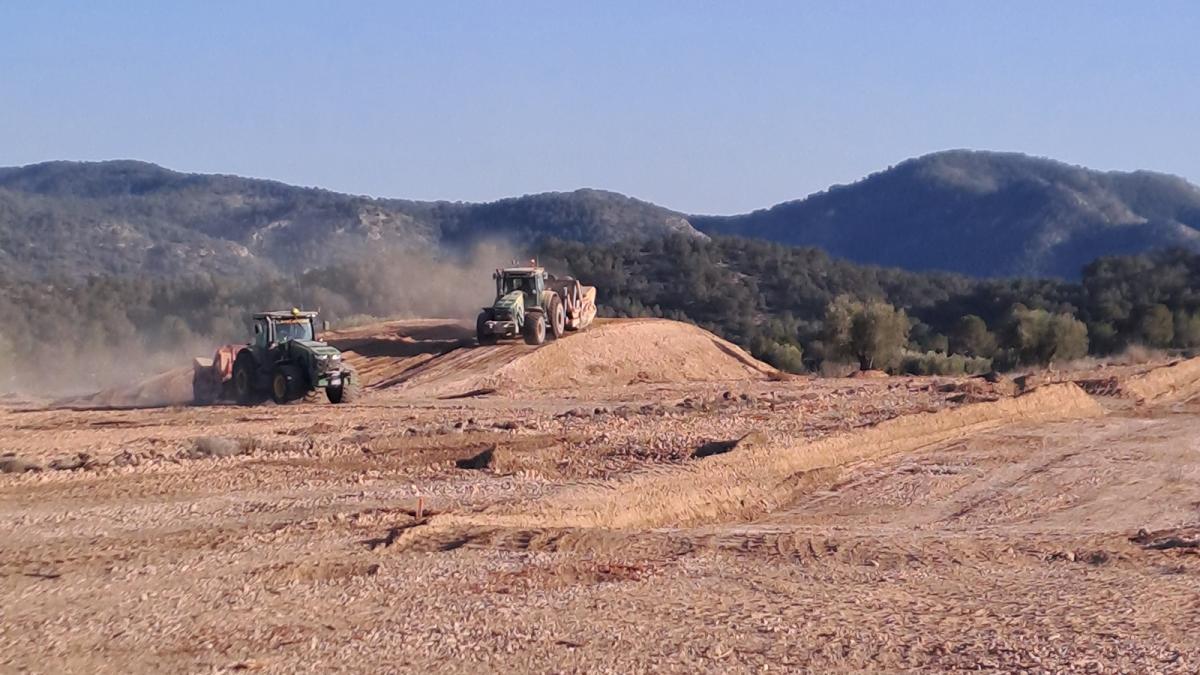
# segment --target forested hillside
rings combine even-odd
[[[683,235],[597,247],[557,240],[515,254],[537,254],[554,273],[570,273],[597,286],[603,316],[659,316],[697,323],[751,350],[757,356],[792,372],[819,369],[834,363],[917,373],[969,372],[1066,361],[1090,353],[1110,353],[1131,344],[1182,350],[1200,348],[1200,255],[1181,251],[1102,259],[1087,266],[1079,283],[1050,280],[981,280],[941,273],[922,273],[853,264],[812,249],[727,237],[704,240]],[[0,275],[0,309],[8,319],[0,329],[0,347],[5,355],[0,376],[10,389],[94,382],[123,378],[210,351],[215,344],[245,339],[248,313],[262,308],[317,307],[336,324],[394,315],[455,317],[470,321],[491,296],[490,267],[505,253],[491,250],[464,257],[432,258],[381,253],[351,263],[255,280],[202,274],[171,278],[131,277],[32,280]]]
[[[250,277],[267,272],[289,274],[349,261],[377,252],[430,251],[468,246],[479,241],[529,241],[548,234],[588,243],[606,243],[630,237],[653,237],[676,233],[703,237],[678,213],[618,194],[597,190],[539,194],[482,204],[375,199],[234,176],[183,174],[142,162],[116,161],[94,163],[56,162],[0,170],[0,267],[19,277],[149,274],[164,277],[199,273]]]
[[[1081,284],[1050,279],[982,280],[942,273],[916,273],[890,268],[858,265],[831,257],[820,250],[735,238],[719,237],[707,242],[672,238],[641,244],[625,243],[600,250],[568,242],[552,242],[544,252],[579,277],[598,284],[606,310],[617,316],[662,316],[693,321],[751,349],[756,355],[795,371],[798,352],[810,368],[825,360],[860,360],[860,355],[847,350],[848,333],[857,313],[863,315],[858,331],[870,334],[874,329],[866,319],[890,319],[888,312],[904,312],[903,327],[891,337],[893,356],[877,367],[902,368],[902,352],[956,354],[992,360],[1003,369],[1116,351],[1130,344],[1186,349],[1200,347],[1200,255],[1178,250],[1148,255],[1103,258],[1084,267]]]

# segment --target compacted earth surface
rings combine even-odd
[[[1095,385],[1104,378],[1145,377],[1146,368],[1080,376],[1080,382],[1022,387],[978,378],[798,378],[785,376],[698,328],[662,321],[611,321],[537,348],[518,343],[474,348],[468,330],[451,322],[392,322],[332,336],[367,380],[366,394],[353,404],[183,406],[187,369],[50,408],[9,408],[0,413],[0,670],[7,672],[260,671],[694,671],[985,670],[1044,672],[1196,672],[1200,665],[1200,402],[1183,366],[1171,370],[1170,389]]]

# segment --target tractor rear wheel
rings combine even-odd
[[[235,361],[233,369],[233,381],[237,402],[242,405],[254,405],[261,400],[259,395],[254,388],[254,384],[256,365],[253,357],[246,353],[242,353]]]
[[[523,329],[524,338],[526,343],[532,345],[539,345],[545,342],[546,336],[546,323],[544,315],[540,312],[526,314]]]
[[[548,305],[549,323],[551,336],[555,339],[559,338],[564,334],[566,321],[565,312],[559,295],[553,295]]]
[[[492,345],[496,343],[497,339],[496,335],[488,331],[485,323],[492,319],[489,311],[483,311],[478,315],[476,327],[477,337],[477,341],[479,345]]]

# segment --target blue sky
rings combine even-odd
[[[690,213],[732,213],[763,207],[862,177],[911,156],[957,147],[1020,151],[1103,169],[1156,169],[1200,181],[1200,7],[1197,2],[571,2],[51,2],[0,0],[0,166],[56,159],[138,158],[183,171],[233,173],[377,196],[477,201],[540,191],[595,187],[616,190]]]

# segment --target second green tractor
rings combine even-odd
[[[493,276],[496,284],[496,295],[492,305],[484,308],[477,318],[476,331],[478,343],[482,345],[495,344],[499,339],[521,336],[528,345],[541,345],[548,337],[559,338],[567,331],[581,330],[591,323],[596,314],[596,289],[569,277],[555,277],[533,262],[530,266],[512,267],[496,270]]]

